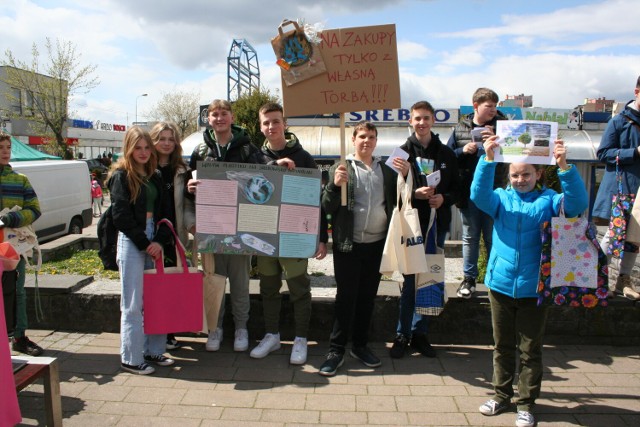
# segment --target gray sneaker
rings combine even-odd
[[[525,411],[518,411],[515,424],[518,427],[531,427],[535,426],[535,421],[534,417],[531,412]]]
[[[498,402],[492,399],[490,399],[479,407],[479,412],[486,416],[491,416],[496,415],[506,410],[509,406],[509,402],[505,401],[506,402]]]

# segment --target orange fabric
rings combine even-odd
[[[0,245],[0,262],[2,262],[3,268],[6,271],[10,271],[15,270],[20,260],[20,256],[12,245],[8,242],[2,242]]]

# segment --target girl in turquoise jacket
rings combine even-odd
[[[494,397],[478,408],[483,415],[495,415],[507,409],[514,394],[513,383],[516,371],[516,350],[520,352],[516,426],[534,426],[535,421],[531,411],[540,391],[542,376],[542,343],[547,314],[546,308],[537,305],[537,289],[542,245],[540,230],[541,224],[558,215],[563,202],[566,217],[576,217],[588,207],[587,192],[576,168],[566,163],[566,150],[562,140],[555,141],[554,156],[559,167],[558,176],[564,193],[559,194],[539,183],[545,168],[525,163],[512,163],[509,167],[509,184],[506,189],[500,188],[493,190],[494,174],[497,163],[493,162],[494,149],[498,149],[498,136],[491,136],[484,144],[486,155],[481,158],[477,166],[471,188],[471,200],[483,211],[493,218],[494,224],[492,238],[493,242],[487,268],[485,283],[489,289],[494,342],[494,373],[493,377]]]

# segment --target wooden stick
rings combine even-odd
[[[345,113],[340,113],[340,161],[342,165],[346,165],[346,152],[345,129]],[[347,186],[343,185],[341,188],[341,206],[347,206]]]

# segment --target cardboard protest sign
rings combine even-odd
[[[371,110],[381,108],[397,108],[401,107],[396,32],[394,24],[385,25],[324,30],[321,34],[322,41],[319,46],[328,72],[289,86],[282,84],[283,102],[286,116],[290,116]]]

